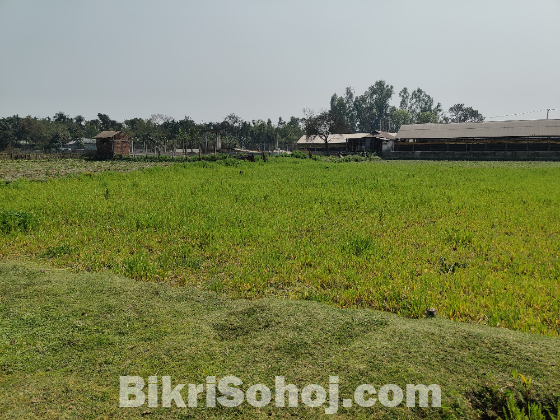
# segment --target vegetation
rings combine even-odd
[[[48,419],[75,418],[284,418],[325,418],[324,408],[286,408],[275,408],[273,403],[258,410],[245,403],[237,408],[203,408],[203,396],[198,397],[200,408],[148,408],[118,408],[119,375],[159,376],[171,376],[173,386],[179,383],[203,384],[209,374],[218,378],[233,374],[243,380],[242,390],[246,392],[248,385],[261,383],[273,388],[275,375],[282,375],[301,390],[303,386],[314,383],[327,387],[329,374],[340,377],[340,399],[352,397],[355,387],[366,382],[378,388],[385,384],[439,384],[442,391],[441,408],[385,408],[377,404],[370,408],[341,408],[333,418],[373,419],[495,419],[504,413],[503,408],[526,412],[526,407],[537,405],[548,420],[557,419],[558,409],[555,393],[559,390],[560,339],[454,322],[440,318],[413,320],[374,310],[342,310],[319,303],[276,299],[248,300],[228,300],[216,294],[195,288],[136,281],[108,273],[76,273],[23,262],[0,262],[0,391],[3,418]],[[512,381],[512,368],[532,378],[530,389],[522,384],[518,376]],[[186,388],[181,392],[186,401]]]
[[[355,96],[353,87],[347,87],[344,95],[333,94],[330,101],[330,109],[316,113],[308,108],[304,109],[304,118],[291,117],[289,121],[285,121],[280,117],[275,125],[271,119],[245,121],[235,114],[228,115],[222,121],[203,123],[197,123],[187,116],[180,120],[161,114],[154,114],[149,118],[132,118],[120,122],[112,119],[106,114],[98,113],[96,119],[86,120],[81,114],[73,118],[63,112],[58,112],[52,117],[43,118],[28,116],[23,118],[16,115],[0,119],[0,151],[9,147],[27,150],[58,150],[71,141],[80,142],[82,138],[92,138],[104,130],[122,130],[138,147],[152,151],[176,148],[198,148],[205,129],[221,129],[223,146],[262,150],[274,150],[276,143],[283,150],[294,145],[302,135],[317,135],[322,138],[331,133],[371,132],[378,130],[397,132],[402,124],[419,123],[480,122],[485,118],[476,110],[461,103],[453,105],[445,114],[440,103],[434,104],[434,99],[419,87],[410,93],[406,87],[399,92],[400,104],[398,108],[389,104],[395,92],[393,86],[379,79],[361,95]]]
[[[253,163],[230,159],[184,163],[125,173],[82,174],[38,183],[22,179],[0,187],[0,212],[8,221],[0,242],[0,258],[42,257],[53,265],[81,271],[110,271],[138,279],[201,287],[235,298],[277,297],[325,302],[344,308],[373,308],[413,318],[423,318],[426,308],[435,307],[441,317],[553,336],[560,335],[560,240],[559,194],[554,188],[560,169],[557,163],[393,162],[378,161],[346,163],[333,158],[328,161],[281,157]],[[28,215],[33,222],[25,229],[12,215]]]
[[[411,92],[405,87],[399,93],[400,103],[398,108],[389,104],[394,94],[393,86],[388,84],[384,80],[379,80],[361,95],[355,97],[353,87],[347,87],[344,96],[339,96],[335,93],[331,98],[329,111],[334,120],[338,121],[336,126],[341,128],[335,133],[358,132],[371,132],[377,130],[397,132],[402,125],[417,123],[481,122],[485,119],[479,112],[471,107],[466,107],[462,104],[455,104],[445,113],[440,103],[434,104],[434,98],[420,88]]]
[[[304,126],[306,138],[311,139],[318,137],[323,141],[327,156],[329,153],[329,144],[328,139],[331,134],[340,133],[346,133],[350,130],[348,125],[344,119],[338,118],[337,114],[330,110],[326,110],[316,114],[313,110],[306,110],[306,116]]]
[[[303,135],[302,120],[294,117],[286,122],[281,117],[275,125],[269,118],[266,122],[262,120],[245,121],[234,114],[228,115],[223,121],[198,124],[188,117],[178,120],[162,114],[154,114],[149,119],[133,118],[120,122],[111,119],[108,115],[99,113],[97,119],[87,120],[80,115],[73,118],[60,111],[52,117],[42,118],[28,116],[24,118],[14,116],[0,119],[0,152],[9,146],[31,150],[58,150],[70,141],[79,141],[83,138],[92,138],[104,130],[123,130],[137,146],[151,150],[173,148],[197,148],[202,139],[203,130],[213,128],[222,130],[222,144],[229,147],[240,146],[263,150],[266,144],[268,149],[273,149],[277,141],[279,145],[292,145]]]

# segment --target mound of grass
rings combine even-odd
[[[321,303],[272,299],[254,300],[229,300],[211,292],[159,283],[140,282],[108,273],[80,274],[24,263],[4,263],[0,264],[0,393],[3,418],[49,419],[72,418],[198,418],[324,418],[324,408],[277,408],[273,404],[259,409],[245,403],[237,408],[204,408],[204,398],[200,395],[198,408],[159,407],[119,408],[119,375],[141,376],[147,382],[147,376],[171,376],[173,383],[204,384],[206,376],[236,376],[243,380],[243,392],[249,385],[261,383],[273,389],[275,376],[279,375],[300,388],[315,383],[328,388],[329,375],[339,375],[341,399],[351,397],[356,386],[366,383],[378,388],[385,384],[439,384],[442,390],[442,408],[386,408],[378,404],[370,408],[340,408],[335,418],[438,419],[496,418],[507,399],[506,390],[512,387],[512,369],[532,378],[531,402],[539,403],[553,411],[554,395],[559,389],[560,339],[449,321],[441,318],[413,320],[374,310],[338,309]]]

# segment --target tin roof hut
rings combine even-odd
[[[121,131],[103,131],[95,137],[96,140],[97,156],[103,158],[111,158],[117,155],[129,156],[130,152],[130,145],[127,136]]]

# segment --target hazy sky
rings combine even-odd
[[[341,94],[350,84],[359,95],[380,78],[395,87],[392,103],[398,104],[398,93],[405,85],[410,90],[421,87],[446,109],[458,102],[474,107],[487,117],[560,107],[560,0],[352,0],[340,1],[318,0],[232,0],[226,1],[158,0],[92,0],[0,0],[0,117],[14,115],[51,116],[58,111],[93,119],[99,111],[117,120],[160,113],[179,118],[188,115],[196,121],[219,121],[232,112],[246,120],[301,116],[303,107],[326,108],[333,93]],[[546,112],[500,119],[546,118]],[[550,118],[560,118],[560,111],[550,112]]]

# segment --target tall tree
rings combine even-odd
[[[449,108],[448,112],[450,116],[444,116],[444,121],[447,122],[459,123],[466,122],[483,122],[486,118],[476,110],[471,107],[466,107],[461,102],[460,104],[456,104]]]
[[[441,104],[439,102],[434,107],[434,99],[419,87],[410,95],[409,112],[411,113],[412,121],[415,122],[419,122],[418,118],[421,113],[431,113],[435,115],[437,119],[442,110]],[[424,115],[424,119],[427,117]]]
[[[383,123],[387,124],[389,114],[390,106],[389,102],[394,93],[393,86],[388,84],[382,80],[378,80],[374,85],[370,86],[366,92],[354,100],[359,130],[365,132],[372,132],[381,129]]]
[[[410,95],[407,88],[405,86],[399,93],[400,100],[400,104],[399,108],[402,110],[408,110],[409,109]]]
[[[345,101],[343,97],[339,97],[335,94],[331,97],[330,106],[330,111],[333,116],[336,120],[340,121],[340,127],[337,127],[337,129],[344,130],[345,134],[352,131],[350,125],[348,121],[348,110]]]
[[[346,120],[350,127],[351,132],[356,132],[357,128],[357,119],[355,105],[354,103],[355,101],[354,89],[352,87],[348,86],[345,91],[344,100],[346,107]]]
[[[101,130],[106,131],[110,131],[114,130],[115,131],[122,130],[123,127],[122,124],[116,121],[111,119],[107,114],[98,113],[97,115],[100,123],[99,125],[100,125]]]
[[[391,130],[395,132],[399,130],[402,125],[406,125],[411,123],[411,117],[409,112],[405,109],[395,109],[391,116]]]
[[[426,112],[421,112],[417,115],[416,119],[416,123],[421,124],[434,123],[438,123],[438,116],[432,112],[428,111],[424,111]]]

